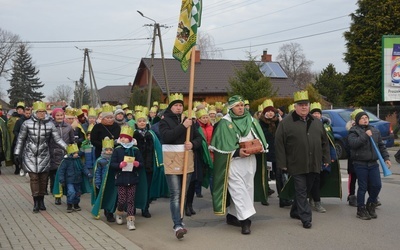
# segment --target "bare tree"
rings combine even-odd
[[[200,50],[200,55],[202,59],[211,59],[222,58],[223,49],[215,46],[214,38],[210,35],[208,33],[199,31],[197,35],[197,49]]]
[[[14,56],[18,47],[19,44],[20,46],[20,39],[18,35],[15,35],[10,32],[4,30],[0,28],[0,77],[4,76],[6,74],[11,70],[12,66],[12,59]]]
[[[306,88],[307,84],[311,83],[313,79],[313,75],[310,68],[313,63],[312,61],[307,60],[303,52],[301,45],[297,43],[288,43],[290,44],[285,44],[280,47],[278,57],[277,55],[277,60],[281,65],[290,78],[301,88]]]
[[[69,103],[71,100],[74,92],[73,88],[67,85],[58,85],[51,95],[47,97],[48,101],[53,102],[62,101],[66,101],[64,102]]]

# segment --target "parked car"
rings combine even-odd
[[[355,109],[331,109],[329,110],[322,110],[322,115],[330,119],[333,132],[335,140],[335,145],[338,157],[341,159],[347,158],[347,153],[345,149],[345,139],[349,133],[346,129],[346,124],[350,119],[350,115]],[[392,147],[394,144],[394,136],[392,128],[390,122],[385,121],[380,119],[376,116],[370,112],[365,110],[369,117],[369,123],[380,131],[382,138],[382,140],[386,143],[386,147]]]

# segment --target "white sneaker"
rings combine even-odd
[[[129,216],[127,219],[127,228],[130,230],[135,230],[136,228],[134,222],[133,216]]]
[[[325,213],[326,211],[326,210],[323,206],[322,208],[321,202],[315,202],[314,210],[320,213]]]
[[[118,225],[122,225],[123,224],[123,220],[122,215],[120,215],[116,214],[116,218],[115,216],[116,220],[116,222]]]
[[[20,169],[20,173],[18,174],[22,177],[25,176],[25,173],[23,169]]]

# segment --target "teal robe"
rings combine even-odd
[[[153,140],[154,148],[153,167],[153,171],[152,182],[150,188],[150,197],[149,195],[150,200],[152,200],[161,197],[168,197],[169,195],[169,191],[165,176],[163,160],[162,147],[160,142],[158,138],[155,133],[151,130],[149,130],[152,136]]]

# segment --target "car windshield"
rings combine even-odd
[[[341,112],[339,112],[339,114],[347,123],[350,119],[350,114],[354,111],[350,110],[345,110]],[[380,119],[376,116],[370,112],[368,111],[364,111],[368,114],[369,118],[369,121],[372,122],[379,121]]]

